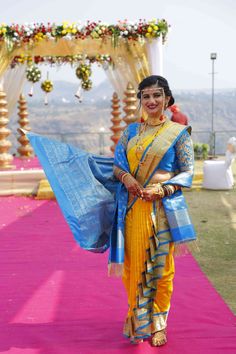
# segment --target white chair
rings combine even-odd
[[[236,136],[229,139],[227,144],[227,148],[224,160],[218,161],[212,160],[208,160],[204,161],[203,168],[203,188],[215,190],[228,190],[233,188],[234,184],[234,179],[232,171],[232,164],[235,158],[236,154]]]

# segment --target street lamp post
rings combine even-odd
[[[211,122],[211,153],[214,157],[215,155],[215,138],[214,121],[214,77],[215,73],[214,68],[214,64],[217,57],[217,53],[211,53],[210,58],[212,61],[212,97]]]

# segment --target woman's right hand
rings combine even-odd
[[[129,193],[140,198],[144,197],[143,196],[143,189],[142,184],[141,186],[139,182],[130,174],[126,174],[128,175],[124,176],[123,181],[124,184]]]

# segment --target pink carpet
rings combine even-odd
[[[80,249],[75,243],[55,201],[37,201],[29,198],[1,197],[0,202],[0,277],[1,281],[0,300],[0,352],[16,354],[119,354],[153,353],[184,354],[236,354],[236,319],[201,271],[193,258],[189,256],[180,257],[176,263],[177,273],[172,307],[169,319],[168,344],[161,348],[152,348],[148,342],[138,345],[131,345],[122,335],[122,328],[127,306],[125,293],[120,280],[107,278],[107,254],[101,255],[91,254]]]
[[[37,158],[37,157],[28,158],[26,159],[22,159],[18,157],[14,157],[14,159],[12,163],[13,166],[14,164],[14,169],[12,170],[28,170],[42,168]]]

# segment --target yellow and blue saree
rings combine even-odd
[[[94,155],[69,145],[55,141],[46,137],[32,133],[26,133],[43,167],[54,192],[63,214],[70,227],[75,239],[82,248],[94,252],[105,252],[109,247],[109,271],[121,274],[129,297],[129,311],[124,333],[132,339],[146,338],[154,331],[165,327],[172,290],[172,280],[174,272],[173,257],[173,243],[179,243],[191,241],[196,238],[194,230],[188,215],[187,208],[182,192],[178,191],[170,197],[166,197],[160,202],[149,203],[134,199],[128,207],[128,193],[124,186],[113,176],[113,165],[133,174],[140,183],[145,187],[158,169],[175,173],[174,177],[164,183],[190,187],[192,181],[193,161],[191,141],[186,127],[167,121],[157,136],[146,136],[144,141],[145,149],[141,156],[136,156],[134,147],[140,127],[139,123],[131,124],[124,133],[117,146],[114,158]]]

